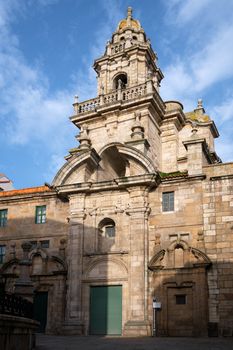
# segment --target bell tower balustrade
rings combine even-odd
[[[128,88],[113,90],[112,92],[105,94],[100,94],[98,97],[81,102],[80,103],[76,101],[73,105],[74,107],[75,114],[81,114],[96,111],[99,107],[113,104],[117,102],[121,102],[133,100],[142,97],[153,94],[160,103],[163,104],[163,101],[154,87],[152,80],[148,80],[144,83]]]

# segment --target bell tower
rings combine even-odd
[[[152,49],[150,42],[141,26],[140,22],[132,17],[132,8],[128,6],[127,17],[119,22],[117,29],[113,34],[111,40],[107,42],[106,49],[103,56],[94,62],[94,68],[97,73],[98,81],[98,94],[105,94],[121,88],[123,89],[140,84],[145,83],[148,78],[152,79],[155,88],[158,91],[160,83],[163,77],[162,73],[157,66],[157,56]]]
[[[153,169],[161,169],[161,147],[160,129],[165,111],[165,105],[159,94],[159,88],[163,75],[157,64],[157,55],[152,49],[150,41],[147,37],[139,21],[133,18],[132,13],[132,9],[130,6],[127,11],[127,17],[120,21],[115,32],[113,34],[111,40],[107,43],[104,55],[94,61],[94,68],[97,74],[97,97],[80,103],[76,98],[74,105],[74,114],[70,119],[80,130],[80,134],[76,137],[80,143],[79,147],[72,149],[67,159],[78,153],[94,149],[100,156],[103,149],[111,144],[120,144],[126,147],[130,147],[140,152],[145,156],[150,158],[153,165]],[[127,173],[132,174],[131,170],[128,169]]]

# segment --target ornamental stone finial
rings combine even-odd
[[[205,110],[203,106],[203,102],[202,99],[198,99],[197,108],[193,111],[196,113],[200,115],[204,114],[205,112]]]
[[[202,99],[198,99],[198,103],[197,108],[203,108],[203,100]]]
[[[128,7],[127,12],[127,19],[130,19],[131,21],[132,17],[132,7]]]

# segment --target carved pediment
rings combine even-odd
[[[150,261],[148,265],[148,268],[153,271],[156,270],[168,268],[170,269],[173,268],[177,269],[178,268],[190,268],[203,267],[207,267],[211,265],[211,261],[206,254],[202,251],[196,248],[189,246],[187,242],[181,240],[178,242],[173,242],[167,249],[163,249],[155,253],[155,254]]]
[[[163,249],[162,249],[153,256],[148,265],[148,267],[150,270],[154,270],[161,269],[164,267],[163,263],[164,257],[166,253],[167,252]]]

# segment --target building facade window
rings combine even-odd
[[[105,237],[110,238],[116,237],[115,236],[115,225],[107,225],[104,227],[105,231]]]
[[[49,242],[50,244],[49,240],[41,240],[40,242],[41,248],[49,248]]]
[[[6,247],[5,245],[0,245],[0,264],[2,264],[3,263],[5,259]]]
[[[163,192],[162,195],[162,211],[165,212],[174,211],[174,192]]]
[[[31,250],[35,249],[37,246],[37,241],[30,241],[31,245]]]
[[[50,241],[48,240],[42,240],[40,241],[30,241],[30,242],[32,246],[31,245],[31,250],[36,249],[38,247],[45,248],[49,248],[50,244]]]
[[[174,296],[176,297],[176,304],[179,305],[185,305],[186,303],[186,295],[180,295],[182,294]]]
[[[46,222],[46,205],[42,205],[44,206],[36,206],[35,223],[38,224],[42,224]]]
[[[108,218],[106,218],[102,220],[99,225],[99,229],[102,234],[103,237],[110,238],[115,238],[115,233],[116,235],[115,228],[115,223],[112,219]]]
[[[7,209],[4,209],[0,210],[0,227],[5,227],[7,223],[7,217],[8,211]]]

